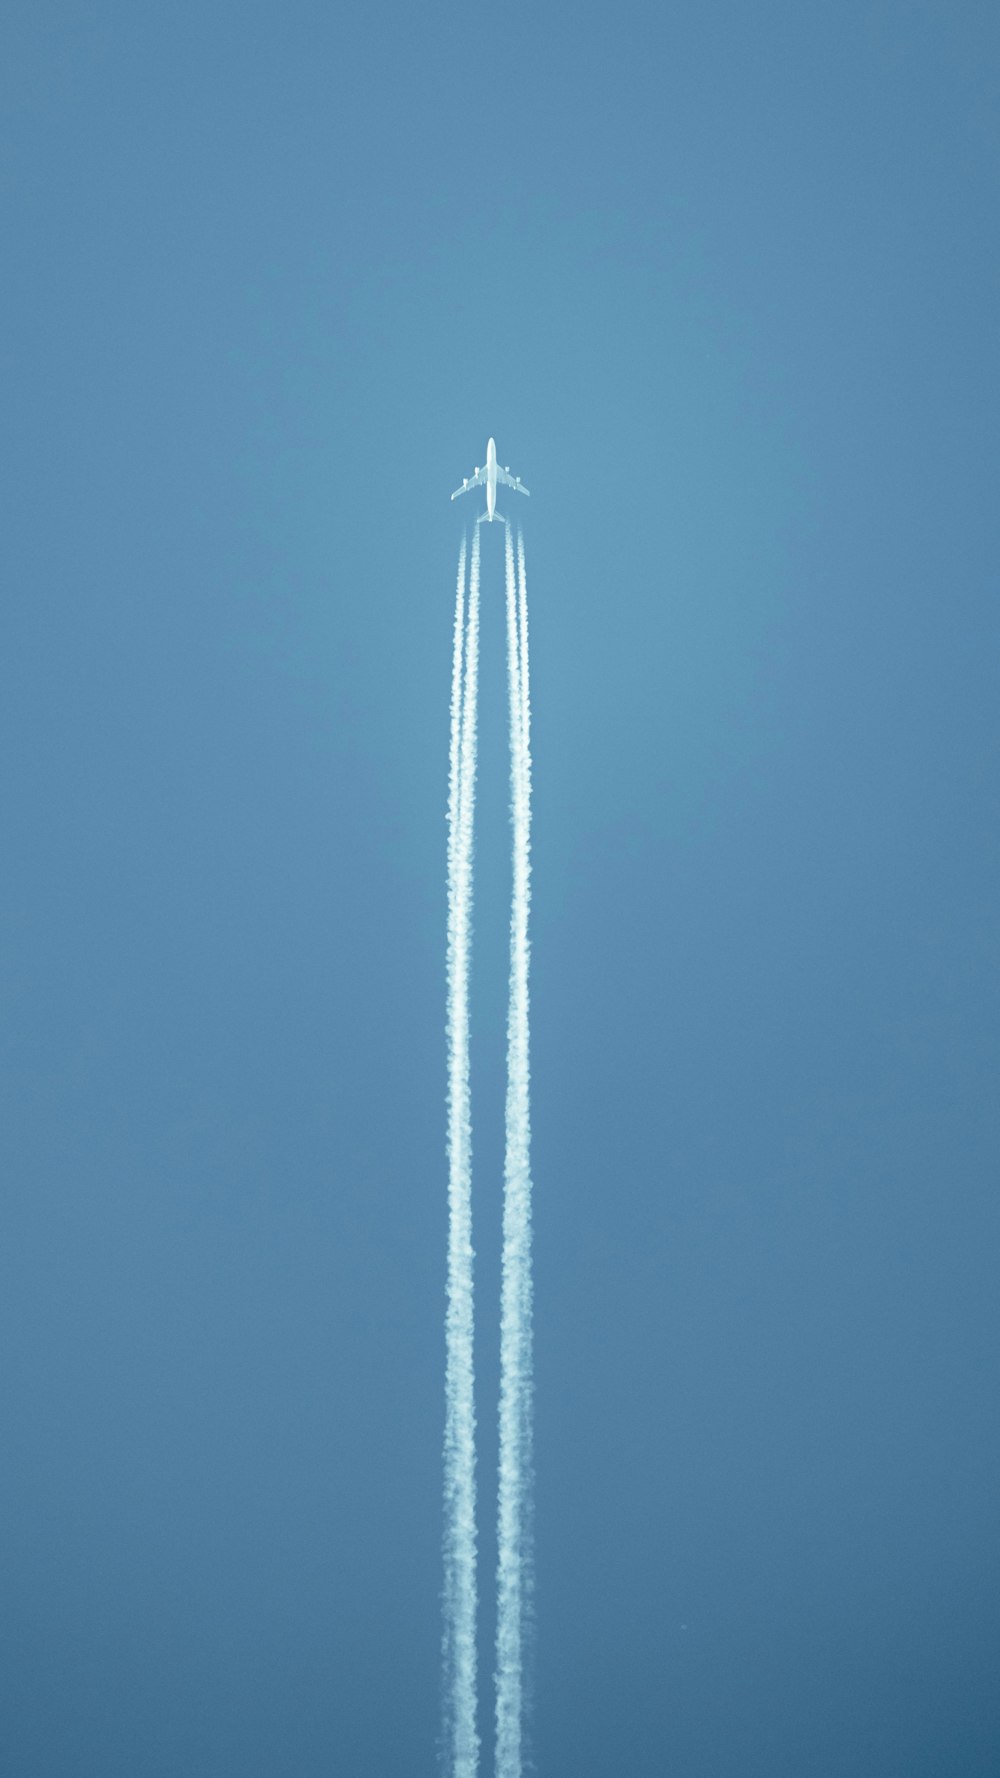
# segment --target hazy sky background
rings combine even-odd
[[[1000,1768],[998,1493],[998,470],[1000,466],[1000,24],[994,4],[431,7],[7,2],[0,34],[0,188],[3,208],[0,719],[0,1770],[14,1778],[402,1778],[434,1772],[438,1722],[445,1198],[444,885],[450,635],[461,511],[447,496],[495,439],[525,483],[536,756],[533,1061],[537,1248],[538,1774],[553,1778],[992,1778]],[[485,1735],[489,1708],[508,851],[500,543],[484,536],[482,751],[474,988]]]

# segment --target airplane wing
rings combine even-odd
[[[486,479],[486,468],[477,468],[472,476],[464,479],[462,484],[451,496],[452,500],[475,487],[485,485]]]
[[[501,468],[498,464],[497,471],[497,481],[529,496],[529,490],[523,485],[518,477],[512,476],[506,468]]]

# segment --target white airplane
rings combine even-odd
[[[487,448],[486,463],[483,468],[477,466],[473,475],[463,480],[462,485],[451,496],[452,500],[474,487],[485,485],[487,505],[485,517],[490,522],[498,519],[504,522],[502,514],[496,512],[496,491],[498,482],[529,496],[529,492],[517,477],[510,474],[509,467],[502,467],[498,464],[494,439],[490,437]]]

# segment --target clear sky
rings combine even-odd
[[[400,1778],[434,1772],[439,1709],[445,1194],[445,825],[451,625],[461,513],[447,496],[495,439],[526,485],[535,759],[532,1021],[537,1318],[538,1774],[549,1778],[993,1778],[1000,1766],[998,1507],[998,609],[1000,21],[987,3],[467,8],[7,1],[0,33],[0,198],[3,215],[0,602],[0,1770],[14,1778]],[[500,548],[485,536],[474,1029],[485,1736],[489,1694],[508,850]]]

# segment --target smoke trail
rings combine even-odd
[[[465,622],[464,603],[467,554],[467,539],[463,533],[459,554],[453,639],[453,656],[450,713],[449,784],[448,811],[448,939],[450,968],[453,925],[455,882],[454,864],[457,833],[462,713],[463,673],[463,657]]]
[[[511,925],[501,1316],[500,1452],[498,1503],[498,1611],[496,1657],[496,1778],[521,1778],[525,1763],[526,1675],[532,1617],[533,1585],[532,1516],[533,1475],[532,1438],[532,1325],[528,945],[528,918],[530,899],[530,798],[531,792],[526,585],[523,539],[519,531],[517,576],[510,530],[506,528],[505,551],[513,845],[513,883]]]
[[[519,655],[524,761],[529,828],[530,824],[530,706],[528,660],[528,631],[525,554],[523,534],[519,526],[518,531],[518,561]]]
[[[444,1750],[452,1778],[477,1778],[479,1748],[477,1729],[475,1459],[473,1251],[471,1236],[471,1124],[469,1078],[469,968],[472,905],[479,608],[479,528],[473,537],[467,620],[464,611],[466,549],[464,537],[459,558],[453,653],[448,820],[448,916],[447,967],[449,1230],[447,1271],[444,1577]]]
[[[524,536],[518,525],[518,631],[522,725],[521,742],[522,747],[525,899],[524,910],[524,1149],[526,1192],[526,1252],[522,1275],[522,1319],[525,1383],[521,1393],[522,1551],[522,1689],[523,1759],[528,1763],[528,1743],[534,1688],[534,1643],[535,1621],[533,1364],[533,1275],[531,1253],[531,1213],[528,984],[529,961],[528,922],[530,899],[531,754],[530,747],[530,695],[527,594]]]

